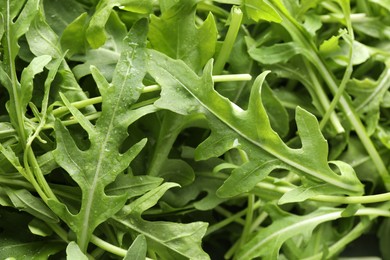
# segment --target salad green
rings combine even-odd
[[[333,259],[338,257],[359,256],[359,243],[375,242],[360,256],[390,257],[390,175],[389,171],[390,137],[390,51],[390,6],[386,0],[214,0],[19,0],[0,0],[0,259]]]

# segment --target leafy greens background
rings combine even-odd
[[[389,3],[379,0],[362,1],[228,0],[209,1],[193,0],[99,0],[26,0],[22,1],[0,0],[0,258],[33,259],[117,259],[323,259],[359,254],[353,247],[374,239],[374,245],[363,254],[390,258],[388,243],[390,235],[389,117],[390,97],[389,42],[390,38]]]

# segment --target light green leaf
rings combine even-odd
[[[147,248],[147,243],[144,235],[138,235],[128,250],[128,251],[124,259],[122,260],[143,260],[146,258]]]
[[[205,159],[219,155],[236,146],[247,152],[250,161],[241,167],[247,167],[245,171],[235,170],[232,175],[221,188],[219,195],[224,196],[234,196],[251,189],[274,168],[282,168],[290,170],[305,178],[317,183],[327,183],[335,187],[332,193],[355,194],[363,193],[363,187],[355,175],[352,182],[349,176],[340,175],[332,171],[328,164],[328,146],[320,131],[316,118],[308,112],[298,107],[296,111],[296,121],[301,139],[302,147],[298,149],[289,148],[272,128],[266,112],[262,104],[261,95],[261,86],[267,73],[263,73],[258,77],[253,85],[247,111],[243,110],[222,96],[214,90],[211,75],[211,62],[206,66],[202,77],[198,77],[193,71],[180,61],[175,61],[155,51],[150,51],[151,59],[149,63],[149,72],[162,87],[161,99],[156,102],[157,106],[175,111],[177,111],[175,106],[168,106],[172,103],[171,96],[164,95],[164,91],[173,91],[182,92],[189,99],[182,103],[179,111],[184,112],[187,105],[187,113],[201,111],[208,117],[212,132],[209,138],[197,148],[196,159]],[[251,172],[252,180],[240,185],[235,185],[250,176],[243,177],[243,173]],[[266,166],[266,171],[259,171],[262,165]]]
[[[87,20],[88,16],[86,12],[84,12],[65,28],[60,39],[61,47],[66,50],[69,50],[68,53],[69,56],[80,53],[84,53],[86,48],[85,43],[85,35]]]
[[[264,20],[266,21],[279,23],[282,22],[282,18],[280,16],[275,10],[273,7],[268,4],[263,0],[243,0],[242,3],[244,12],[245,12],[248,17],[256,22],[259,22],[259,20]]]
[[[196,0],[191,0],[190,2],[181,0],[174,6],[162,14],[161,17],[151,16],[150,31],[148,36],[151,44],[154,49],[164,53],[173,58],[182,60],[196,71],[199,71],[214,54],[216,45],[217,35],[217,30],[213,15],[210,13],[205,21],[198,28],[195,24]]]
[[[24,69],[21,75],[21,103],[20,105],[24,108],[26,107],[28,103],[31,99],[33,91],[33,80],[35,75],[42,72],[45,66],[50,62],[52,58],[48,55],[43,55],[33,59],[29,65]]]
[[[104,27],[114,7],[130,11],[144,14],[148,14],[152,9],[152,0],[102,0],[97,4],[96,10],[91,19],[88,27],[86,31],[87,37],[88,42],[92,48],[97,48],[101,46],[105,43],[107,37],[104,30]]]
[[[82,252],[77,244],[73,241],[69,243],[66,249],[67,258],[65,259],[70,260],[77,259],[84,260],[88,260],[88,257],[84,254]]]
[[[271,225],[258,231],[253,238],[246,242],[244,246],[240,248],[236,259],[252,259],[258,257],[262,257],[262,259],[277,259],[281,247],[288,239],[301,234],[310,234],[316,226],[322,223],[336,219],[341,217],[342,210],[329,208],[322,208],[303,216],[298,216],[292,215],[275,220]]]
[[[148,191],[157,187],[163,182],[163,179],[161,178],[149,176],[129,176],[125,174],[119,174],[116,180],[112,183],[107,186],[105,192],[109,195],[120,195],[126,193],[128,194],[128,198],[136,197],[145,193]]]
[[[381,6],[386,9],[388,10],[386,11],[390,11],[390,2],[385,0],[369,0],[369,2],[375,3]]]
[[[276,44],[269,47],[251,48],[248,52],[251,57],[257,61],[262,62],[260,63],[267,64],[284,63],[294,56],[298,54],[302,53],[302,49],[299,46],[292,42],[286,43]]]
[[[128,126],[143,115],[156,111],[154,107],[148,106],[133,110],[129,107],[138,99],[143,87],[142,81],[145,75],[145,45],[147,29],[147,20],[140,20],[130,31],[125,41],[127,45],[116,68],[112,84],[108,84],[96,68],[92,68],[92,73],[101,93],[103,100],[101,115],[95,125],[91,124],[82,113],[68,103],[68,107],[73,115],[88,133],[91,144],[88,150],[82,151],[77,147],[74,140],[68,131],[58,120],[55,124],[57,147],[53,154],[58,164],[68,172],[73,179],[80,187],[82,191],[81,207],[77,214],[70,213],[65,205],[52,201],[48,201],[51,207],[71,228],[77,234],[77,242],[83,252],[85,252],[90,238],[94,229],[100,224],[120,210],[126,202],[128,195],[124,193],[118,196],[109,196],[105,194],[104,190],[107,185],[115,181],[116,177],[128,167],[130,163],[145,145],[146,140],[141,140],[123,154],[119,152],[121,145],[128,135],[127,130]]]
[[[35,218],[33,220],[29,222],[28,227],[30,231],[32,234],[37,235],[43,237],[51,236],[53,233],[53,231],[45,222]]]

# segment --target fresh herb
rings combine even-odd
[[[179,0],[67,0],[26,0],[22,1],[0,0],[0,259],[39,259],[326,259],[359,255],[350,249],[359,241],[376,240],[363,256],[390,258],[390,175],[389,171],[390,139],[390,57],[388,45],[390,38],[390,4],[381,0],[300,1],[288,0]]]

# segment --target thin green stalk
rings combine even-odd
[[[254,209],[255,197],[253,194],[249,194],[251,195],[248,195],[246,213],[245,224],[240,239],[240,246],[243,246],[247,241],[250,234],[251,226],[253,221]]]
[[[214,82],[224,82],[241,81],[250,81],[252,78],[253,77],[249,74],[233,74],[229,75],[214,75],[212,78]]]
[[[312,198],[309,200],[324,202],[329,202],[343,204],[367,204],[385,202],[390,201],[390,192],[386,192],[388,193],[376,194],[374,195],[356,196],[345,197],[339,196],[319,195]]]
[[[127,253],[127,250],[124,249],[111,244],[105,241],[94,235],[91,236],[90,242],[110,253],[123,257],[125,257]]]
[[[234,214],[231,213],[220,207],[217,207],[215,210],[226,217],[225,219],[217,223],[212,225],[208,228],[205,236],[209,235],[221,229],[227,225],[233,222],[236,222],[242,225],[245,225],[245,221],[240,217],[243,217],[246,213],[246,209],[243,210]],[[258,200],[253,206],[253,210],[258,209],[262,204]]]
[[[212,4],[202,1],[197,4],[197,10],[202,11],[208,12],[212,12],[214,14],[212,15],[217,15],[223,17],[221,18],[226,18],[229,16],[229,12],[224,9]]]
[[[269,215],[267,212],[264,211],[252,222],[250,231],[253,232],[257,229],[259,228],[259,227],[265,220]]]
[[[350,18],[350,12],[349,5],[340,4],[343,10],[344,15],[346,22],[349,38],[344,38],[349,44],[348,63],[344,73],[343,77],[339,86],[330,105],[328,109],[324,115],[320,123],[320,128],[323,129],[327,122],[331,114],[334,113],[336,106],[339,102],[340,99],[344,93],[348,82],[350,80],[353,70],[353,60],[352,62],[354,52],[353,48],[354,40],[354,33],[352,25]]]
[[[45,223],[60,237],[63,241],[68,243],[69,242],[68,237],[68,235],[66,231],[57,224],[52,223],[48,222]]]
[[[346,197],[342,196],[324,195],[318,195],[308,199],[308,200],[320,202],[327,202],[339,204],[364,204],[381,203],[385,202],[390,201],[390,191],[385,193],[372,195],[358,196],[350,196]],[[282,194],[284,194],[294,189],[294,187],[281,186],[277,186],[273,184],[265,182],[261,182],[256,185],[261,191],[268,190]]]
[[[216,75],[212,76],[213,82],[222,82],[243,81],[248,81],[252,78],[250,74],[229,74],[227,75]],[[87,107],[91,105],[102,103],[102,96],[97,96],[99,97],[95,97],[79,101],[73,102],[71,104],[74,108],[81,109]],[[52,115],[59,118],[69,113],[69,109],[65,106],[57,108],[52,111]],[[142,91],[143,94],[162,90],[160,85],[151,85],[145,87]],[[146,101],[138,102],[132,106],[132,110],[133,109],[137,108],[146,104],[145,102],[148,104],[153,103],[157,98]],[[38,118],[32,118],[31,120],[34,122],[39,122]],[[45,129],[52,128],[46,126],[43,128]],[[10,133],[14,133],[13,131]]]
[[[312,82],[313,82],[312,87],[317,97],[320,104],[324,110],[325,115],[327,111],[330,111],[330,119],[334,128],[335,129],[337,133],[342,133],[346,131],[344,129],[334,110],[330,109],[330,102],[319,81],[317,76],[312,67],[308,62],[307,60],[304,60],[304,63],[308,72],[308,74]]]
[[[101,248],[106,251],[118,256],[123,257],[125,257],[127,253],[127,250],[124,249],[111,244],[106,241],[105,241],[94,235],[92,235],[90,242]],[[147,257],[144,259],[148,260],[152,260],[153,259]]]
[[[215,61],[214,67],[213,70],[213,74],[221,74],[225,65],[228,60],[238,33],[241,25],[242,17],[243,19],[243,14],[240,8],[235,6],[233,6],[231,13],[231,19],[229,28],[225,39],[223,43],[220,51]]]

